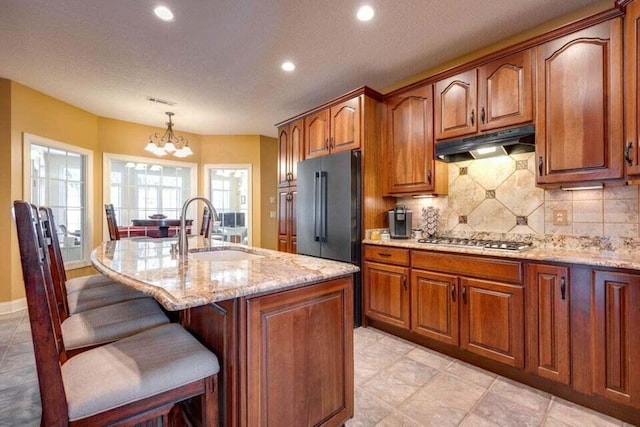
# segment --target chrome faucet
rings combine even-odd
[[[201,200],[205,203],[212,214],[210,221],[216,221],[218,216],[216,211],[211,202],[206,198],[202,196],[193,196],[185,201],[183,205],[180,220],[180,226],[178,242],[178,253],[180,257],[185,258],[188,252],[188,243],[186,231],[186,216],[188,207],[190,203],[196,200]]]

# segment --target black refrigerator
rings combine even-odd
[[[302,254],[351,263],[360,266],[361,231],[361,153],[357,151],[349,151],[306,160],[298,163],[297,174],[297,203],[296,212],[297,252]],[[361,319],[362,296],[360,272],[354,276],[354,324],[359,327]]]

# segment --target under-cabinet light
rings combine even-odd
[[[587,186],[567,187],[561,187],[562,190],[567,191],[591,190],[601,189],[605,188],[603,184],[598,184],[600,185]]]

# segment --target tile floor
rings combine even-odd
[[[347,423],[348,427],[365,426],[520,426],[629,426],[622,422],[506,379],[371,328],[355,330],[355,378],[356,392],[355,417]],[[0,316],[0,426],[38,426],[40,421],[40,400],[28,318],[25,310],[17,313]]]

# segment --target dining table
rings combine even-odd
[[[153,219],[150,218],[146,219],[134,219],[131,221],[133,226],[138,226],[151,227],[158,228],[159,232],[159,237],[164,238],[168,237],[170,227],[180,226],[181,219],[171,219],[167,218],[159,219]],[[192,225],[193,220],[187,219],[186,223],[187,227]]]

